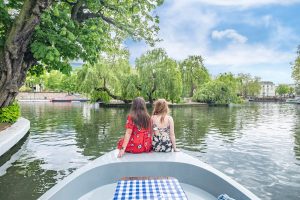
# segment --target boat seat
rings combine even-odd
[[[141,199],[146,200],[154,199],[187,200],[187,197],[177,179],[170,177],[124,177],[118,181],[113,200]]]

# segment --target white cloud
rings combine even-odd
[[[238,31],[231,29],[225,29],[227,30],[220,31],[214,30],[211,35],[212,38],[214,39],[221,40],[225,38],[228,38],[233,40],[234,42],[239,43],[245,43],[247,41],[247,37],[244,36],[236,32]]]
[[[168,8],[159,14],[161,18],[160,31],[159,36],[164,40],[158,44],[157,43],[157,47],[165,48],[170,56],[176,59],[180,60],[185,58],[189,55],[202,54],[208,50],[210,45],[208,39],[210,36],[212,30],[217,25],[219,21],[215,12],[204,10],[198,7],[194,7],[190,5],[186,4],[181,7],[177,7],[177,3],[173,2]]]
[[[286,1],[284,2],[272,0],[260,1],[254,0],[250,1],[244,0],[227,0],[190,0],[188,1],[167,1],[165,7],[158,11],[161,20],[159,37],[164,40],[155,46],[165,48],[169,56],[177,60],[182,60],[186,58],[190,55],[200,55],[204,57],[205,64],[210,72],[215,75],[222,72],[243,73],[250,73],[254,75],[262,77],[262,79],[277,82],[293,82],[290,77],[291,71],[290,62],[294,61],[296,46],[300,42],[300,38],[291,27],[286,26],[272,16],[272,13],[262,16],[255,16],[254,12],[245,13],[239,18],[229,18],[225,15],[228,10],[224,12],[220,12],[220,8],[216,9],[210,6],[203,6],[203,3],[215,5],[238,6],[254,6],[270,4],[284,4],[293,3],[299,1]],[[241,34],[230,26],[218,28],[224,22],[227,24],[242,24],[250,26],[257,26],[252,29],[259,31],[268,31],[266,34],[270,36],[262,41],[251,41],[252,37]],[[146,51],[148,47],[144,46],[135,45],[129,48],[132,54],[136,57]],[[229,38],[230,39],[226,46],[215,48],[213,41],[211,39],[219,40]],[[235,8],[230,11],[234,12]]]
[[[276,49],[272,49],[271,47],[260,44],[261,45],[253,44],[247,44],[237,45],[233,44],[228,46],[228,47],[216,52],[214,51],[209,52],[206,60],[208,65],[226,65],[237,66],[241,67],[244,65],[259,64],[263,64],[267,65],[281,63],[289,63],[293,58],[292,52],[286,52],[280,51]]]

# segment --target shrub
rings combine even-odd
[[[8,123],[12,123],[16,122],[18,118],[19,118],[21,114],[20,112],[20,108],[19,104],[15,101],[13,104],[6,107],[0,108],[0,123],[4,123],[4,122]]]

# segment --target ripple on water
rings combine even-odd
[[[234,179],[263,199],[298,199],[300,191],[300,107],[294,105],[256,103],[238,107],[224,108],[180,108],[170,109],[175,122],[175,131],[177,139],[177,146],[187,153],[211,165]],[[39,104],[22,104],[22,114],[31,121],[31,131],[23,150],[9,163],[0,177],[0,199],[36,199],[49,188],[81,166],[115,148],[117,140],[124,134],[124,125],[128,109],[96,109],[85,104],[58,104],[43,103]],[[28,186],[32,190],[27,190],[24,185]]]

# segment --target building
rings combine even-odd
[[[259,96],[260,98],[269,97],[275,97],[276,95],[276,91],[275,93],[276,88],[275,84],[273,82],[269,81],[263,81],[259,83],[261,84],[261,90]]]

